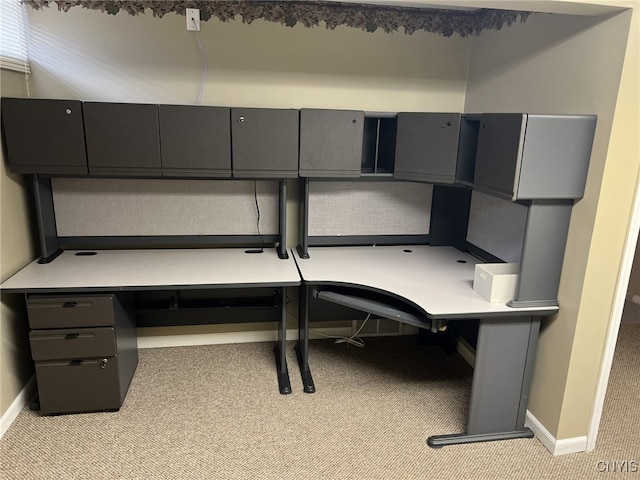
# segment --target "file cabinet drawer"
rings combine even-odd
[[[50,362],[36,362],[36,372],[41,413],[46,414],[73,413],[106,410],[116,410],[121,407],[124,395],[120,387],[119,376],[119,368],[117,358],[107,358],[105,363],[98,359]]]
[[[79,296],[33,295],[27,299],[27,305],[29,321],[31,329],[110,326],[114,325],[113,295]]]
[[[32,356],[35,361],[108,357],[116,355],[116,344],[114,328],[109,327],[103,328],[65,329],[39,330],[34,330],[29,333]]]

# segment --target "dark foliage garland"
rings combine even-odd
[[[173,1],[161,0],[67,0],[25,0],[26,4],[37,10],[56,2],[58,10],[67,12],[71,7],[80,6],[114,15],[122,11],[134,15],[143,14],[149,8],[154,16],[161,17],[168,13],[184,15],[186,8],[200,8],[201,21],[206,21],[214,17],[223,22],[233,20],[239,15],[244,23],[249,24],[258,19],[279,23],[291,27],[299,23],[307,27],[317,26],[324,22],[326,27],[333,30],[340,24],[372,32],[381,29],[388,33],[402,30],[408,34],[421,30],[438,34],[447,37],[457,34],[461,36],[477,35],[482,31],[487,29],[498,30],[519,20],[523,23],[531,12],[484,9],[469,11],[419,8],[395,7],[390,6],[316,1],[203,1],[181,0]]]

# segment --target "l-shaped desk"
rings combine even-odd
[[[434,247],[421,245],[399,246],[310,247],[308,251],[309,258],[303,258],[294,250],[294,256],[304,283],[301,295],[299,342],[297,350],[305,391],[314,392],[315,388],[308,362],[309,295],[326,300],[424,328],[438,329],[443,321],[459,319],[480,319],[467,431],[461,434],[431,436],[427,442],[434,447],[452,444],[534,436],[524,425],[528,395],[541,317],[559,311],[555,306],[512,308],[503,303],[490,303],[473,290],[474,267],[479,260],[452,247]]]

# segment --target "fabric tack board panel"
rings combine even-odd
[[[352,182],[312,181],[309,188],[309,236],[356,235],[425,235],[429,233],[430,216],[433,187],[428,184],[392,181]]]
[[[51,178],[58,237],[195,235],[257,235],[257,213],[254,196],[254,181],[239,181],[128,179],[99,179]],[[257,181],[257,195],[260,214],[260,234],[278,234],[278,181]]]
[[[528,212],[528,207],[510,201],[475,191],[472,193],[467,238],[467,242],[509,263],[520,263],[523,245]]]

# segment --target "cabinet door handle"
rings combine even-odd
[[[65,112],[67,115],[71,115],[72,113],[72,109],[70,108],[66,108]]]
[[[241,124],[242,123],[245,121],[245,117],[244,116],[240,116],[238,120]]]
[[[105,369],[107,365],[108,361],[108,359],[104,358],[100,361],[100,365],[101,369]]]
[[[443,124],[444,129],[445,128],[450,127],[452,126],[452,122],[450,121],[448,121]]]
[[[72,301],[70,302],[64,302],[63,306],[61,307],[66,308],[73,308],[77,306],[77,302]]]

